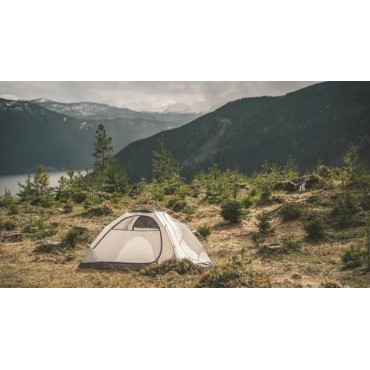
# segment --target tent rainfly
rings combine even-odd
[[[196,264],[206,265],[210,266],[212,263],[207,254],[203,246],[197,238],[187,226],[174,219],[164,212],[150,211],[140,211],[138,212],[126,213],[105,227],[98,236],[89,246],[89,250],[86,256],[81,263],[79,267],[114,268],[123,268],[138,269],[152,263],[159,263],[171,259],[188,259]]]

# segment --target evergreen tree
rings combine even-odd
[[[24,184],[18,183],[18,185],[21,190],[17,195],[23,200],[29,200],[46,195],[50,195],[52,189],[49,187],[50,181],[50,176],[46,173],[45,173],[43,168],[40,164],[37,169],[36,173],[33,177],[33,180],[29,174]]]
[[[99,124],[98,128],[96,131],[94,146],[94,151],[93,155],[95,159],[94,166],[95,171],[99,172],[104,171],[107,161],[111,157],[111,153],[113,149],[112,144],[112,138],[107,136],[105,128],[103,124]]]
[[[181,181],[180,172],[180,168],[178,163],[168,147],[164,137],[165,136],[161,136],[159,140],[159,152],[153,152],[153,163],[152,161],[153,169],[153,179],[160,183]]]
[[[360,157],[358,151],[352,143],[344,157],[345,166],[345,170],[348,175],[348,176],[351,181],[355,181],[357,177],[359,174],[361,166]]]
[[[108,192],[125,193],[127,192],[129,184],[128,183],[128,178],[126,172],[122,168],[119,161],[116,157],[112,157],[107,161],[106,166],[104,173],[104,190]]]

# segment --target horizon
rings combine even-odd
[[[264,96],[282,96],[287,94],[318,83],[319,82],[291,81],[228,81],[195,81],[163,81],[115,82],[61,81],[57,82],[51,81],[43,82],[21,81],[0,81],[0,99],[28,101],[44,99],[59,103],[68,104],[86,103],[105,104],[113,107],[124,108],[140,112],[161,112],[206,114],[230,102],[244,98],[248,98]]]

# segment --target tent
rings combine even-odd
[[[97,237],[89,246],[89,250],[86,256],[81,263],[79,267],[116,268],[124,268],[137,269],[153,263],[160,263],[166,260],[173,259],[188,259],[196,264],[207,265],[213,265],[207,254],[202,244],[188,227],[184,224],[176,220],[164,212],[152,211],[140,211],[136,212],[126,213],[105,227]]]

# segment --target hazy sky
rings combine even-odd
[[[104,103],[120,107],[125,107],[136,110],[161,111],[168,110],[178,112],[206,112],[214,109],[230,101],[245,97],[268,95],[282,95],[315,83],[298,81],[288,82],[67,82],[62,82],[0,82],[0,97],[10,98],[14,96],[24,100],[40,98],[45,98],[61,102],[79,102],[84,101]]]

